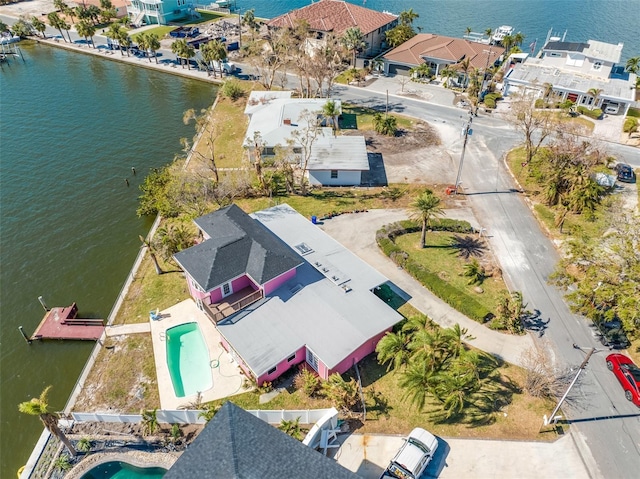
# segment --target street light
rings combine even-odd
[[[472,135],[472,131],[471,126],[473,118],[472,114],[473,113],[469,112],[469,117],[466,123],[463,124],[463,128],[462,133],[464,135],[464,139],[458,171],[455,184],[455,194],[458,195],[458,188],[461,183],[461,177],[465,153],[468,137]]]

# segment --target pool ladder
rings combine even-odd
[[[159,337],[160,341],[166,341],[166,331],[162,331],[159,333]]]

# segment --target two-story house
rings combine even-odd
[[[315,32],[320,40],[327,34],[332,34],[339,38],[350,28],[359,28],[363,34],[366,45],[361,55],[367,58],[373,57],[386,48],[385,35],[388,30],[398,25],[398,16],[387,12],[380,12],[339,0],[320,0],[311,4],[276,17],[267,23],[268,28],[295,28],[298,22],[303,21],[309,25],[310,31]]]
[[[529,57],[522,63],[516,65],[504,76],[504,95],[517,91],[534,90],[541,93],[550,85],[553,94],[564,100],[570,100],[576,104],[592,108],[599,108],[610,114],[625,114],[635,99],[635,75],[624,71],[624,67],[619,64],[624,44],[611,44],[594,40],[584,42],[565,42],[553,37],[543,48],[538,57]]]
[[[191,0],[130,0],[130,4],[127,7],[127,11],[132,24],[135,25],[141,25],[142,23],[151,24],[165,25],[173,21],[186,18],[190,16],[197,17],[201,16],[195,10],[195,3]]]
[[[334,372],[343,373],[374,350],[377,343],[402,317],[375,294],[376,288],[386,282],[386,278],[287,205],[281,205],[249,215],[233,205],[194,220],[205,240],[173,256],[185,272],[189,290],[197,304],[208,316],[222,337],[221,344],[245,373],[261,384],[275,379],[296,365],[305,363],[325,379]]]

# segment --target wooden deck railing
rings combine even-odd
[[[219,322],[262,298],[263,294],[262,290],[257,290],[250,294],[229,305],[225,304],[216,306],[204,304],[205,308],[205,311],[211,320],[216,324]]]

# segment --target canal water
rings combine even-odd
[[[26,62],[13,61],[0,72],[0,353],[0,477],[15,477],[17,468],[25,463],[42,428],[38,419],[18,413],[18,403],[39,395],[43,388],[51,384],[50,405],[55,410],[62,410],[94,343],[70,342],[36,342],[28,346],[17,331],[20,325],[30,335],[45,313],[37,299],[42,294],[49,307],[78,303],[81,316],[106,318],[139,250],[138,234],[146,235],[153,219],[136,218],[138,187],[149,169],[169,163],[180,150],[180,138],[194,135],[194,128],[181,123],[185,109],[208,107],[216,93],[212,85],[41,45],[21,46]]]

